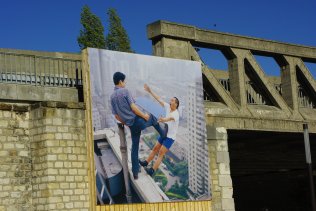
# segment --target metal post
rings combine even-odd
[[[122,162],[124,178],[125,185],[126,191],[126,195],[127,203],[131,203],[132,202],[132,198],[129,181],[128,170],[128,165],[127,150],[127,146],[126,142],[124,126],[122,123],[118,123],[119,134],[120,140],[120,149],[122,157]]]
[[[316,211],[315,193],[314,186],[313,176],[312,163],[311,158],[310,145],[308,129],[308,125],[305,123],[303,124],[304,134],[304,141],[305,149],[306,161],[308,168],[309,181],[310,185],[311,198],[312,210],[315,211]]]

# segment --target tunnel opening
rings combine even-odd
[[[303,133],[279,132],[256,131],[238,130],[228,130],[228,143],[229,149],[231,174],[233,185],[233,195],[236,211],[278,211],[282,210],[287,211],[294,211],[311,210],[310,190],[310,186],[305,156],[304,139]],[[310,134],[310,142],[312,159],[313,165],[316,161],[316,134]],[[313,176],[315,181],[315,164],[313,166]]]

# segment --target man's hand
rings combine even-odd
[[[123,124],[124,126],[125,124],[121,118],[117,115],[115,115],[116,120]]]
[[[161,117],[160,117],[157,122],[165,122],[165,118]]]
[[[150,87],[146,84],[144,84],[144,90],[148,92],[149,93],[151,93],[151,91]]]
[[[147,121],[148,121],[150,117],[149,114],[145,113],[142,112],[135,103],[133,103],[130,105],[133,112],[138,116],[146,120]]]
[[[146,113],[145,114],[143,117],[146,121],[148,121],[150,117],[150,115]]]
[[[159,103],[163,108],[164,104],[164,103],[157,94],[155,94],[147,84],[144,84],[144,90],[146,91],[154,97]]]

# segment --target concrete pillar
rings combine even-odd
[[[153,41],[153,55],[158,56],[173,58],[190,60],[191,59],[189,53],[189,47],[191,47],[191,45],[188,41],[176,40],[171,39],[163,37],[159,40]]]
[[[207,126],[207,135],[209,152],[210,164],[211,179],[212,201],[212,211],[234,211],[235,209],[234,201],[233,196],[233,189],[231,176],[230,169],[230,162],[228,149],[227,132],[225,128],[223,127]]]
[[[292,58],[287,56],[284,56],[285,59],[287,64],[281,67],[281,76],[282,92],[282,96],[285,101],[289,107],[293,109],[293,111],[297,113],[298,111],[298,93],[297,89],[298,85],[296,74],[296,68]]]
[[[238,54],[237,53],[237,57],[228,60],[229,77],[230,85],[230,92],[231,96],[234,100],[242,109],[246,107],[247,105],[246,91],[245,82],[245,72],[244,61],[244,57]]]

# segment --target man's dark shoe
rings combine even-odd
[[[155,172],[156,171],[152,168],[145,168],[145,172],[146,171],[148,175],[152,176]]]
[[[138,178],[138,173],[134,174],[136,173],[133,173],[134,180],[137,180]]]
[[[145,159],[144,161],[139,160],[139,164],[144,167],[145,167],[149,164],[148,163]]]

